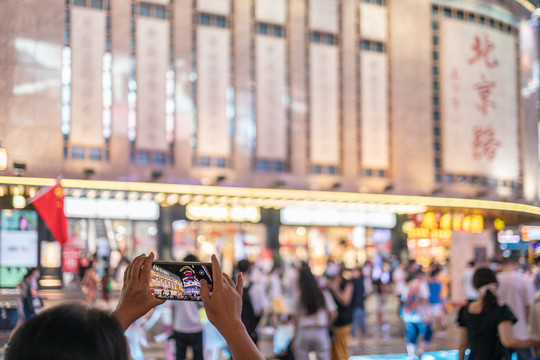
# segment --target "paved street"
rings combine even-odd
[[[384,359],[406,359],[402,323],[396,312],[396,304],[393,298],[388,301],[384,314],[385,325],[381,329],[376,323],[376,316],[374,310],[377,306],[374,298],[370,297],[367,302],[368,316],[368,325],[369,337],[355,340],[351,345],[351,360]],[[453,350],[457,349],[458,339],[457,328],[454,324],[454,314],[449,314],[448,319],[449,327],[444,331],[436,331],[430,351]],[[83,298],[78,288],[67,288],[61,291],[44,291],[48,298],[45,304],[46,308],[68,301],[79,301]],[[155,343],[152,338],[163,330],[156,326],[148,332],[148,347],[144,348],[146,360],[166,360],[164,343]],[[457,359],[455,352],[443,352],[422,357],[431,360],[452,360]],[[0,330],[0,359],[3,358],[3,348],[10,332]],[[271,342],[264,342],[259,345],[267,357],[271,359]],[[0,297],[0,303],[16,301],[16,295],[2,293]],[[112,296],[111,306],[114,306],[118,298],[118,290]],[[365,355],[382,355],[386,356],[369,356]],[[402,354],[400,355],[390,355],[388,354]]]

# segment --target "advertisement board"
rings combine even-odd
[[[0,288],[13,287],[19,282],[25,274],[28,268],[37,266],[38,262],[38,235],[37,231],[38,217],[36,211],[22,210],[18,211],[12,210],[1,210],[0,215]]]

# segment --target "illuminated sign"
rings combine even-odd
[[[97,218],[118,219],[141,220],[148,220],[150,221],[159,219],[159,204],[151,200],[99,199],[66,197],[64,201],[64,212],[67,217],[78,218]]]
[[[521,236],[523,241],[531,241],[540,240],[540,227],[536,226],[523,226],[521,230]]]
[[[223,222],[251,222],[255,223],[261,220],[260,208],[253,206],[247,206],[235,205],[233,206],[216,204],[212,205],[208,204],[190,203],[186,207],[186,215],[188,219],[193,220],[218,221]]]
[[[418,227],[411,227],[411,222],[407,222],[408,227],[403,226],[409,238],[421,238],[444,239],[451,239],[452,231],[480,233],[484,230],[484,219],[482,215],[470,215],[466,216],[459,214],[449,214],[451,213],[440,214],[432,212],[426,212],[423,216],[421,221]]]
[[[5,170],[7,167],[7,152],[5,148],[1,148],[0,146],[0,170]]]
[[[280,212],[281,223],[285,225],[299,225],[330,226],[361,226],[377,228],[385,228],[390,229],[395,227],[396,223],[396,214],[389,212],[371,212],[350,210],[334,209],[330,208],[300,207],[291,206],[282,208]]]

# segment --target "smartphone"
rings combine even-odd
[[[150,281],[150,288],[155,297],[164,300],[176,300],[201,301],[200,289],[201,287],[200,281],[204,279],[208,284],[211,293],[213,285],[212,268],[212,263],[196,262],[176,262],[154,261],[152,265]]]

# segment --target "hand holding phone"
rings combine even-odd
[[[151,273],[149,287],[156,298],[166,300],[176,300],[201,301],[200,289],[201,287],[201,280],[204,280],[208,285],[210,291],[212,291],[213,282],[212,271],[212,264],[201,262],[169,262],[157,261],[152,263]]]

